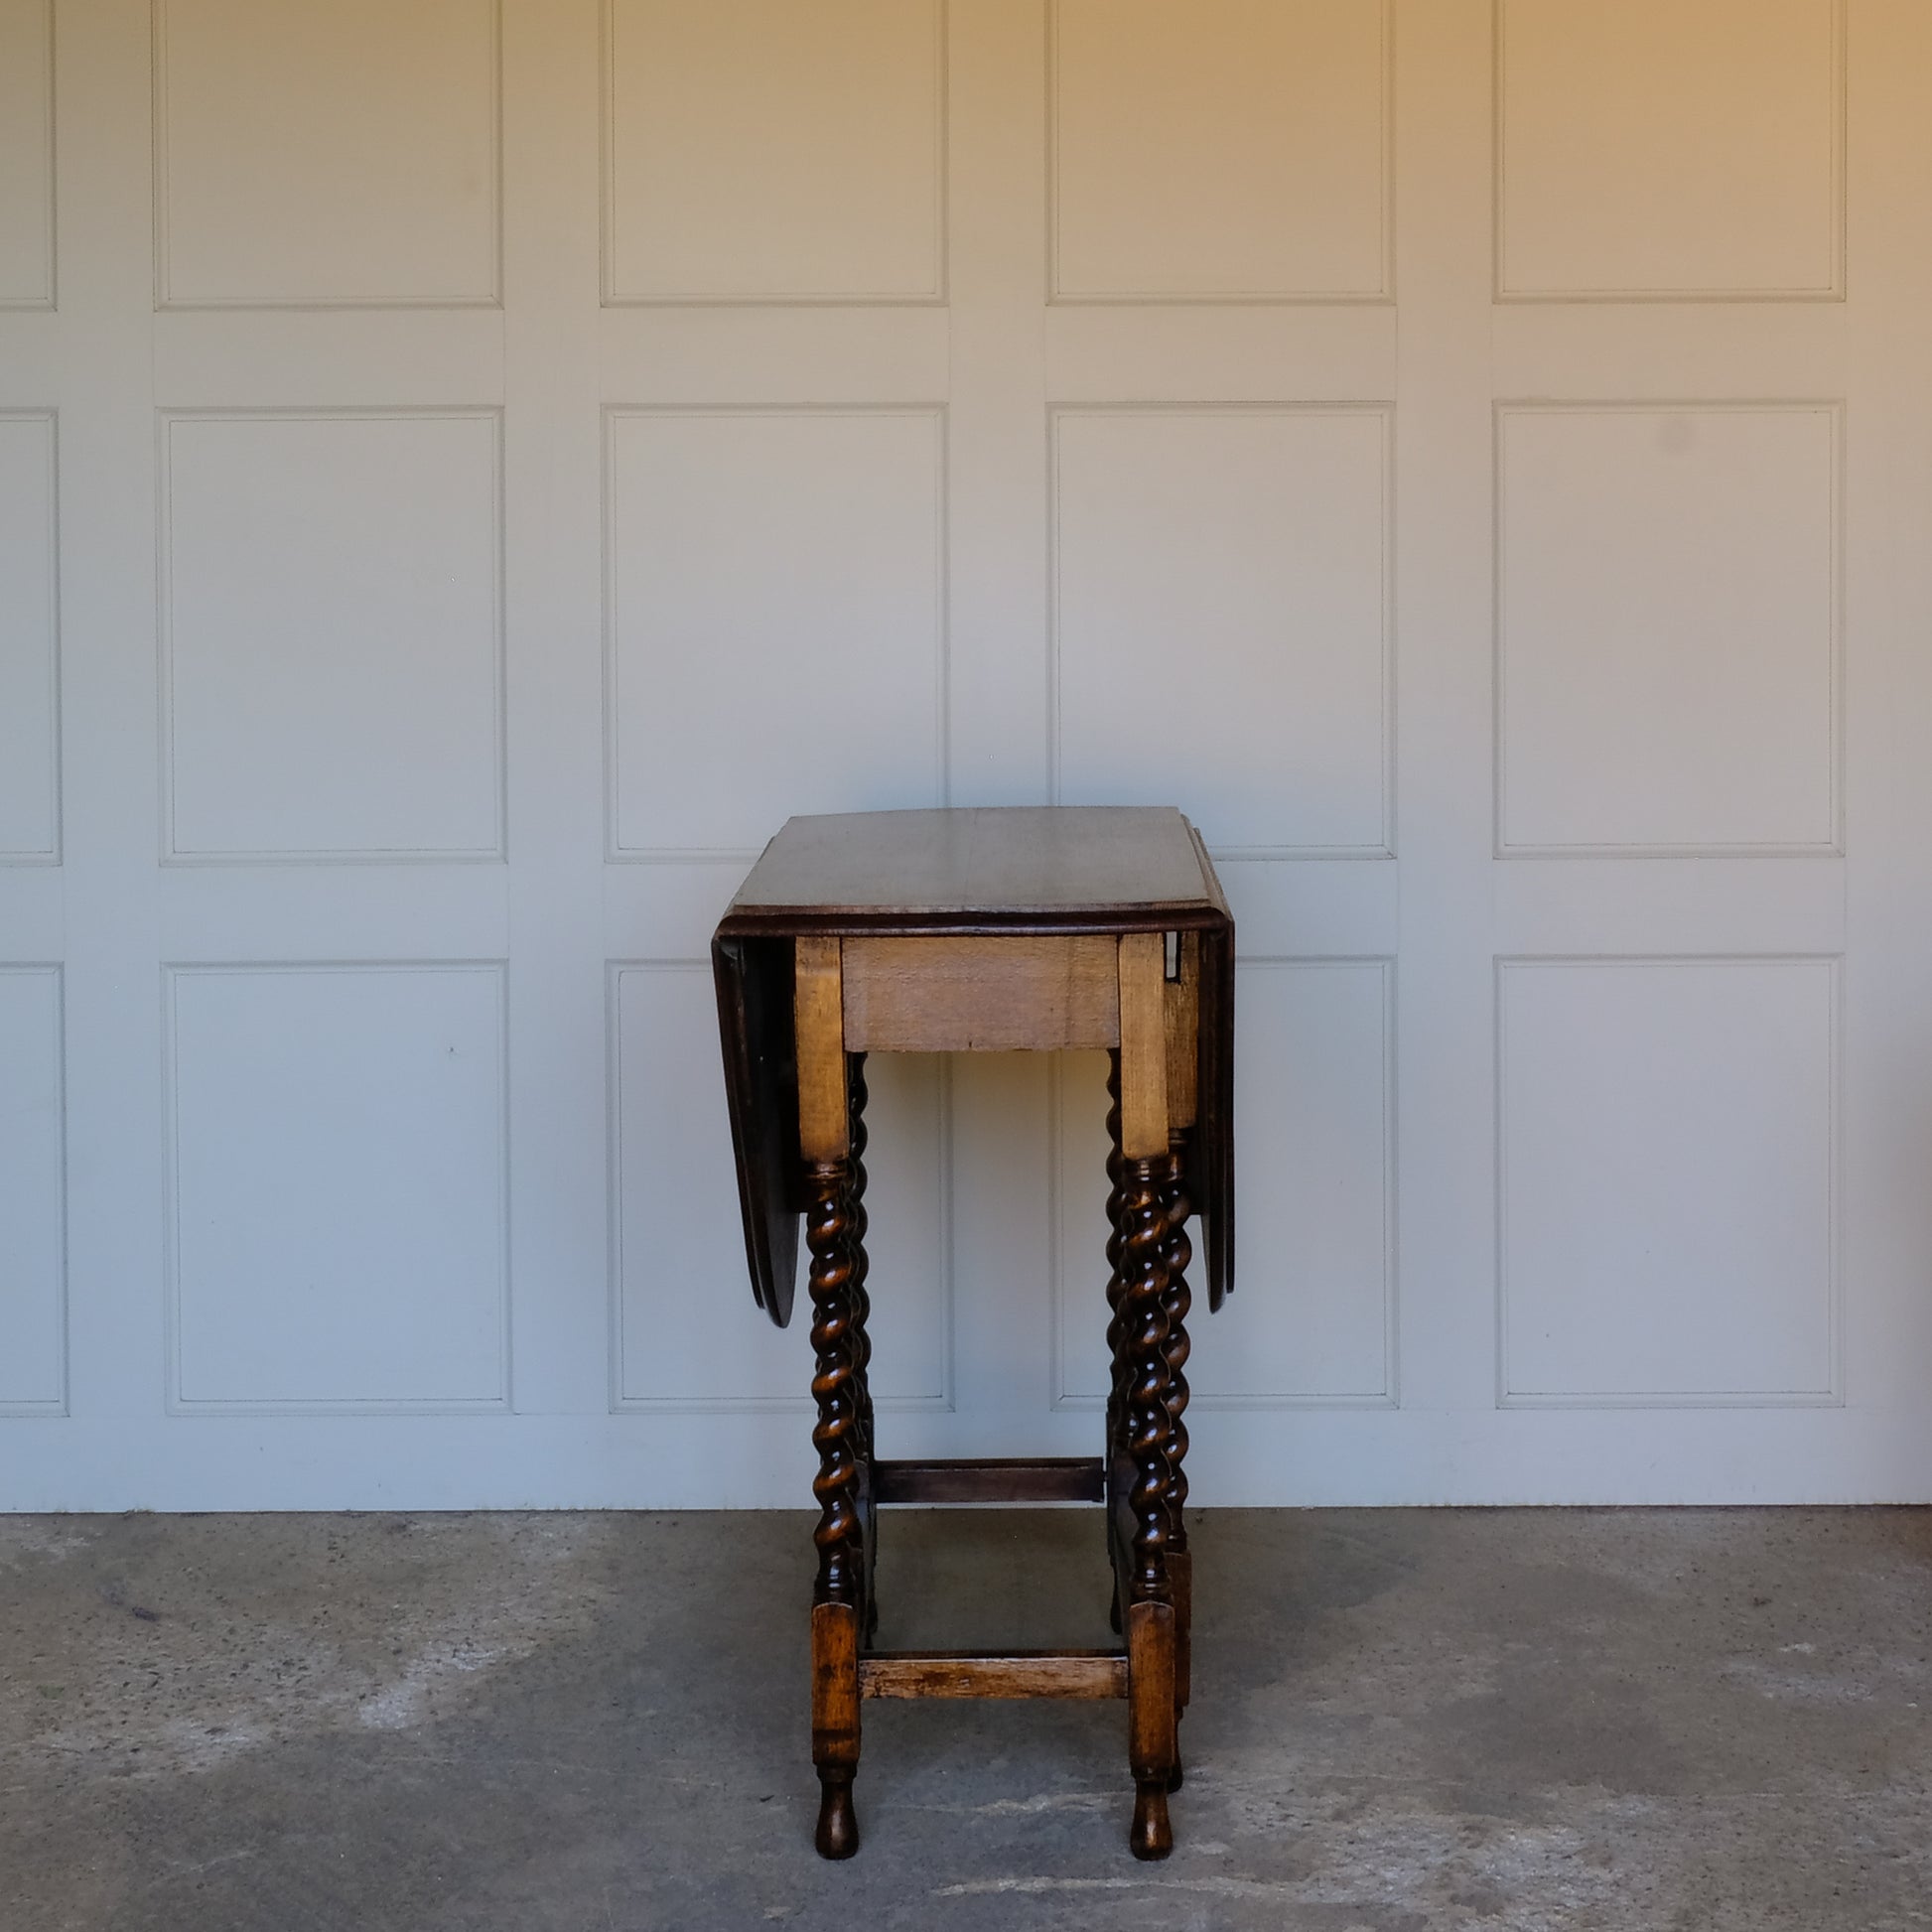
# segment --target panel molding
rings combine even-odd
[[[1837,1408],[1845,1407],[1842,1174],[1844,1027],[1843,954],[1792,952],[1766,953],[1525,953],[1496,955],[1493,960],[1492,1050],[1493,1115],[1494,1395],[1497,1410],[1654,1410]],[[1830,981],[1828,1155],[1827,1159],[1829,1386],[1821,1391],[1733,1391],[1515,1392],[1510,1389],[1508,1355],[1509,1301],[1506,1233],[1508,1117],[1506,1068],[1506,976],[1511,970],[1614,967],[1641,970],[1781,965],[1829,968]]]
[[[1506,151],[1506,43],[1509,0],[1494,0],[1492,18],[1492,185],[1491,189],[1492,300],[1499,305],[1818,303],[1843,302],[1847,297],[1848,169],[1847,164],[1848,84],[1846,0],[1832,0],[1834,69],[1831,81],[1833,178],[1830,187],[1832,281],[1823,288],[1769,286],[1751,289],[1728,288],[1546,290],[1510,287],[1505,264]]]
[[[167,868],[364,865],[499,865],[507,861],[507,678],[505,563],[507,515],[503,408],[497,404],[467,405],[328,405],[264,408],[251,406],[161,408],[157,410],[156,625],[159,699],[160,864]],[[172,554],[172,430],[178,422],[251,422],[484,421],[492,425],[491,537],[493,556],[490,591],[492,607],[491,753],[495,837],[489,847],[183,851],[175,843],[175,721]]]
[[[1392,1411],[1401,1407],[1397,1019],[1396,986],[1398,960],[1391,954],[1238,954],[1239,971],[1315,971],[1375,967],[1380,973],[1382,1014],[1383,1224],[1383,1389],[1333,1394],[1292,1390],[1253,1394],[1213,1394],[1190,1389],[1189,1410],[1210,1412]],[[1063,1054],[1055,1054],[1049,1080],[1047,1161],[1049,1252],[1048,1260],[1049,1407],[1053,1412],[1101,1412],[1107,1399],[1067,1390],[1066,1260],[1072,1249],[1066,1224],[1067,1189]],[[1189,1327],[1198,1344],[1209,1316],[1198,1297]],[[1254,1273],[1251,1262],[1243,1269],[1237,1247],[1237,1284]]]
[[[901,293],[855,292],[801,294],[783,291],[726,293],[697,291],[651,294],[624,293],[616,286],[617,182],[616,177],[617,76],[615,0],[599,0],[600,192],[600,304],[605,309],[769,308],[943,308],[949,299],[949,0],[925,0],[932,14],[935,55],[932,76],[934,132],[934,275],[931,289]]]
[[[815,1407],[809,1395],[641,1396],[624,1393],[625,1329],[623,1285],[621,981],[628,972],[712,974],[710,959],[666,956],[609,960],[606,965],[606,1019],[608,1205],[609,1408],[612,1414],[723,1415],[753,1413],[810,1416]],[[956,1408],[954,1192],[952,1182],[953,1115],[952,1079],[949,1058],[940,1057],[936,1165],[939,1234],[938,1277],[942,1342],[940,1390],[931,1396],[874,1398],[880,1413],[951,1414]],[[748,1292],[743,1280],[731,1285],[739,1292]]]
[[[55,1300],[58,1394],[44,1399],[0,1400],[0,1419],[67,1419],[70,1414],[69,1376],[71,1319],[69,1278],[66,982],[65,966],[58,961],[0,963],[0,977],[51,978],[54,988],[53,1054],[56,1076],[56,1170],[54,1202],[57,1249]]]
[[[1396,303],[1395,234],[1395,63],[1393,57],[1393,0],[1380,0],[1380,66],[1378,95],[1381,109],[1379,160],[1380,285],[1377,289],[1318,292],[1226,291],[1214,292],[1134,291],[1068,292],[1060,286],[1060,19],[1063,0],[1046,0],[1046,303],[1050,307],[1179,306],[1197,308],[1232,307],[1387,307]]]
[[[63,863],[64,839],[63,732],[63,664],[61,555],[62,550],[59,443],[59,411],[54,408],[0,408],[0,422],[40,422],[47,427],[48,585],[51,620],[47,641],[49,689],[48,694],[49,765],[51,792],[49,803],[50,844],[44,849],[0,848],[0,867],[58,867]]]
[[[1733,858],[1845,858],[1845,720],[1847,705],[1845,658],[1845,401],[1823,397],[1686,399],[1658,398],[1498,399],[1493,403],[1491,425],[1492,534],[1491,582],[1492,808],[1492,858],[1501,862],[1526,859]],[[1640,841],[1608,841],[1586,844],[1512,843],[1506,839],[1508,707],[1505,585],[1507,502],[1503,427],[1508,416],[1640,415],[1661,413],[1828,415],[1832,422],[1829,524],[1830,588],[1828,777],[1831,838],[1817,842],[1657,843]]]
[[[1395,403],[1387,401],[1302,402],[1132,401],[1049,403],[1046,414],[1047,472],[1046,573],[1048,586],[1046,699],[1048,802],[1062,803],[1061,552],[1061,475],[1059,424],[1066,418],[1120,416],[1235,418],[1375,417],[1382,427],[1381,558],[1380,771],[1381,840],[1366,845],[1211,844],[1214,861],[1393,860],[1396,856],[1398,687],[1396,586],[1397,517]]]
[[[492,204],[489,225],[492,258],[487,288],[472,296],[404,298],[354,295],[307,298],[176,296],[172,290],[167,31],[168,0],[151,0],[152,201],[154,308],[157,312],[397,310],[502,309],[504,251],[502,0],[488,0],[491,74],[489,192]]]
[[[59,231],[57,44],[55,0],[41,0],[46,54],[42,64],[41,80],[46,129],[45,157],[46,195],[41,205],[47,237],[43,260],[44,294],[0,295],[0,312],[55,311],[59,300]]]
[[[931,419],[935,427],[935,609],[934,723],[936,786],[930,805],[944,808],[951,797],[950,691],[952,678],[950,605],[951,523],[949,500],[949,412],[946,404],[909,402],[781,404],[733,402],[693,404],[607,403],[602,410],[603,658],[605,860],[613,864],[753,864],[762,848],[728,846],[625,846],[621,841],[620,786],[621,768],[618,699],[619,654],[616,514],[616,424],[626,419],[720,418],[898,417]]]
[[[162,963],[164,1202],[163,1303],[166,1371],[164,1412],[169,1416],[433,1416],[512,1413],[514,1405],[512,1296],[508,960],[480,958],[424,959],[338,958],[286,960],[181,960]],[[179,1081],[176,991],[187,977],[371,974],[483,974],[494,980],[497,1012],[496,1045],[497,1180],[495,1326],[498,1366],[497,1390],[484,1397],[300,1399],[193,1398],[182,1395],[182,1334],[180,1296],[180,1203]]]

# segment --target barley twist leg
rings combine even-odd
[[[850,1857],[859,1847],[852,1791],[860,1751],[858,1656],[865,1560],[859,1505],[860,1325],[852,1294],[850,1166],[843,1161],[809,1167],[806,1226],[815,1370],[811,1387],[817,1412],[813,1438],[820,1463],[813,1487],[821,1512],[813,1537],[819,1555],[812,1615],[812,1680],[813,1757],[822,1788],[815,1849],[829,1860]]]

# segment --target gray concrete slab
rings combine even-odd
[[[1123,1718],[1118,1705],[870,1705],[859,1793],[864,1848],[849,1865],[816,1861],[804,1708],[808,1518],[781,1514],[0,1518],[0,1925],[8,1932],[641,1932],[641,1928],[1309,1928],[1311,1932],[1665,1928],[1669,1932],[1902,1932],[1932,1920],[1932,1511],[1203,1512],[1197,1519],[1197,1671],[1173,1860],[1144,1868],[1127,1857]],[[895,1513],[885,1526],[882,1642],[1104,1642],[1097,1518],[1068,1512]]]

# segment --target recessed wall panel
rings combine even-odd
[[[1052,294],[1058,300],[1239,301],[1379,300],[1390,294],[1388,197],[1388,7],[1383,0],[1055,0],[1051,8]]]
[[[1837,0],[1498,0],[1499,293],[1503,296],[1571,299],[1699,297],[1827,298],[1842,292],[1842,18]]]
[[[1179,803],[1216,851],[1379,854],[1388,848],[1391,628],[1388,416],[1379,409],[1281,407],[1069,409],[1054,417],[1053,594],[1056,760],[1059,797],[1065,803]]]
[[[53,0],[0,0],[0,308],[51,306],[55,299],[53,96]]]
[[[1203,1295],[1191,1319],[1201,1340],[1188,1374],[1195,1397],[1246,1407],[1393,1401],[1391,1346],[1395,1285],[1393,1137],[1392,965],[1382,960],[1244,962],[1237,991],[1241,1037],[1237,1085],[1238,1202],[1237,1293],[1210,1324]],[[1059,1322],[1062,1397],[1099,1400],[1107,1393],[1105,1055],[1066,1055],[1061,1071]],[[1198,1259],[1203,1232],[1197,1223],[1191,1231]],[[1198,1260],[1191,1274],[1197,1293],[1203,1279]]]
[[[498,298],[497,3],[491,0],[157,0],[155,45],[157,296],[161,306],[342,306],[489,304]]]
[[[749,1283],[724,1092],[719,1078],[715,1001],[708,967],[681,965],[624,965],[613,971],[616,1398],[618,1407],[810,1405],[809,1315],[802,1248],[794,1319],[781,1334],[754,1302]],[[873,1284],[874,1394],[885,1405],[940,1407],[949,1400],[943,1062],[931,1056],[886,1054],[869,1057],[868,1246]]]
[[[615,411],[609,420],[608,540],[613,849],[619,858],[681,851],[758,850],[790,814],[934,805],[942,801],[944,708],[943,427],[936,410]]]
[[[1838,411],[1830,405],[1686,406],[1510,406],[1499,414],[1499,846],[1509,850],[1694,851],[1831,849],[1838,840]]]
[[[181,967],[167,973],[173,1397],[182,1409],[497,1407],[507,1401],[504,981],[498,965]]]
[[[62,978],[58,967],[0,967],[0,1415],[58,1413],[65,1407],[65,1230]]]
[[[176,416],[163,420],[163,631],[169,856],[180,861],[270,858],[492,858],[501,848],[498,418],[482,412]]]
[[[1499,967],[1501,1391],[1503,1401],[1707,1403],[1828,1401],[1836,1390],[1836,964],[1828,959],[1508,960]]]
[[[943,291],[944,7],[941,0],[608,0],[605,292],[610,301],[934,301]]]
[[[56,424],[51,414],[0,414],[0,862],[51,862],[59,852],[59,765],[56,461]]]

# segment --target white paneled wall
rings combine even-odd
[[[496,305],[499,297],[498,11],[492,0],[334,0],[327,6],[259,5],[253,0],[154,0],[155,249],[156,307]]]
[[[0,309],[50,307],[55,290],[54,88],[54,0],[5,0],[0,6],[0,179],[7,187],[0,204]]]
[[[1051,294],[1056,301],[1301,302],[1384,300],[1390,295],[1390,0],[1339,0],[1327,5],[1278,5],[1265,0],[1216,0],[1183,10],[1159,0],[1050,0]]]
[[[716,410],[678,412],[613,411],[608,423],[609,629],[613,856],[757,850],[788,814],[943,803],[945,766],[944,416],[937,409]],[[773,646],[772,618],[776,611],[812,612],[814,634],[837,640],[835,666],[808,648]]]
[[[7,591],[0,605],[0,862],[52,862],[59,851],[59,667],[56,418],[51,412],[0,412],[0,579]]]
[[[1837,1137],[1838,974],[1834,959],[1506,960],[1498,963],[1500,1390],[1508,1402],[1822,1402],[1838,1395]]]
[[[508,1399],[504,1007],[499,965],[172,966],[166,982],[173,1404],[183,1412],[209,1408],[435,1409],[446,1406],[503,1407]]]
[[[0,1246],[8,1257],[0,1304],[0,1415],[62,1414],[66,1404],[65,1114],[62,1072],[62,976],[58,966],[0,967]]]
[[[1586,0],[1496,0],[1498,293],[1504,299],[1603,300],[1712,298],[1818,299],[1843,295],[1845,77],[1843,63],[1846,0],[1628,0],[1609,10]]]
[[[1908,0],[2,0],[0,10],[0,1507],[801,1504],[809,1499],[808,1347],[755,1311],[745,1280],[705,944],[738,877],[790,812],[975,803],[1177,801],[1209,838],[1239,919],[1239,1292],[1195,1330],[1194,1495],[1206,1502],[1924,1499],[1930,1496],[1932,1083],[1932,638],[1930,15]],[[1088,1452],[1104,1398],[1104,1062],[1086,1055],[873,1063],[874,1368],[889,1454]]]
[[[1578,850],[1647,854],[1741,851],[1830,852],[1838,846],[1840,410],[1829,404],[1656,407],[1625,402],[1622,406],[1505,405],[1498,417],[1498,849],[1505,853]]]
[[[706,7],[680,0],[610,0],[606,10],[605,292],[610,302],[939,302],[945,293],[945,0],[821,0],[809,7]]]
[[[274,413],[165,415],[161,427],[160,560],[165,850],[170,861],[502,857],[500,453],[495,411]]]
[[[1222,407],[1058,410],[1053,417],[1053,723],[1058,802],[1165,802],[1177,768],[1191,773],[1190,810],[1217,828],[1217,850],[1246,856],[1388,855],[1392,842],[1392,590],[1390,411],[1340,406],[1316,411]],[[1167,674],[1175,652],[1185,651],[1186,677]],[[1238,708],[1225,703],[1231,689],[1252,695]]]

